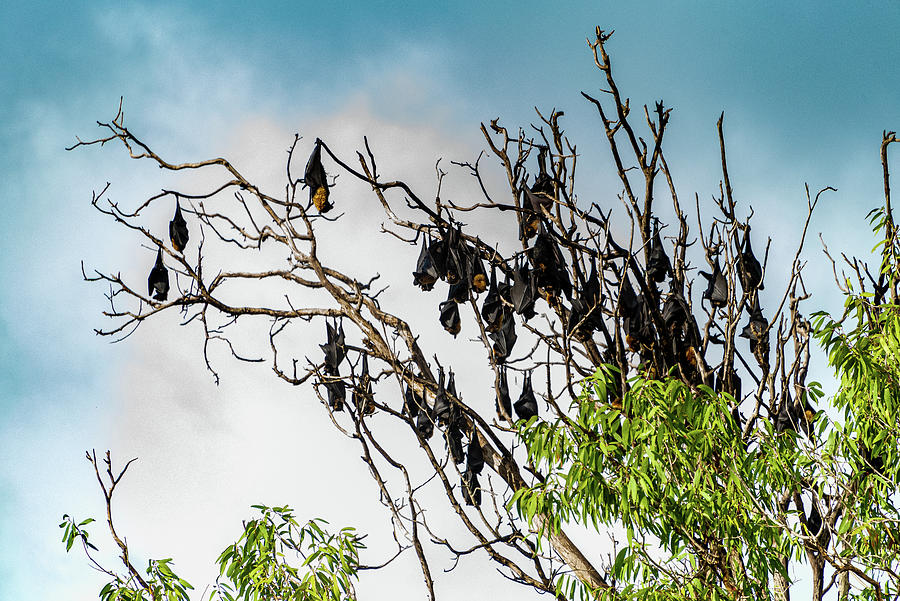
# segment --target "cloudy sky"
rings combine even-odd
[[[353,152],[367,133],[381,154],[383,168],[433,193],[435,160],[471,160],[482,147],[477,125],[498,116],[513,127],[534,122],[533,107],[565,109],[567,129],[583,154],[578,164],[607,165],[600,124],[579,91],[596,91],[601,85],[585,42],[596,24],[617,31],[610,46],[620,87],[638,105],[662,98],[673,108],[667,155],[682,195],[708,201],[718,184],[715,120],[724,109],[735,196],[756,211],[756,232],[772,235],[774,257],[787,257],[805,210],[804,185],[839,189],[824,199],[811,227],[837,249],[863,253],[872,246],[863,216],[880,202],[879,146],[882,129],[900,129],[900,3],[718,2],[573,3],[563,12],[548,12],[549,2],[458,2],[437,10],[426,3],[369,1],[352,7],[339,3],[221,1],[202,9],[169,2],[7,3],[0,9],[0,193],[3,199],[0,306],[0,599],[93,599],[102,584],[80,555],[65,555],[56,526],[62,513],[99,517],[103,506],[83,450],[111,448],[118,459],[138,456],[117,503],[120,525],[141,558],[169,556],[200,592],[212,580],[214,557],[236,534],[252,503],[291,503],[302,517],[320,516],[373,533],[375,563],[385,519],[355,445],[338,437],[309,395],[273,383],[270,371],[221,359],[222,383],[217,388],[198,360],[198,334],[161,319],[116,346],[92,333],[103,325],[103,288],[82,282],[80,262],[142,281],[149,253],[90,207],[91,193],[109,183],[116,199],[132,203],[160,188],[159,172],[127,160],[119,147],[63,150],[78,137],[90,138],[123,100],[130,128],[176,162],[228,155],[248,176],[279,193],[285,153],[294,133],[331,140],[344,154]],[[457,572],[441,577],[441,592],[510,592],[505,580],[489,573],[466,578]],[[603,203],[615,199],[608,173],[583,168],[582,195]],[[828,272],[813,266],[807,277],[820,309],[839,307]],[[397,598],[421,598],[415,564],[398,562],[390,576],[403,584]],[[374,597],[386,581],[366,575],[363,591]],[[364,212],[344,226],[366,228]],[[821,265],[815,236],[808,257]],[[396,251],[382,245],[379,258]]]

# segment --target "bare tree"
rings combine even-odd
[[[583,97],[595,107],[619,179],[618,205],[585,201],[576,187],[577,148],[562,128],[562,111],[537,112],[538,123],[512,132],[497,119],[480,126],[487,152],[454,166],[474,178],[482,197],[465,205],[441,197],[442,169],[435,198],[427,198],[400,179],[381,173],[368,138],[354,158],[342,157],[317,138],[301,175],[295,157],[306,143],[297,135],[289,147],[284,191],[261,190],[224,157],[189,163],[170,163],[126,127],[122,107],[97,138],[71,147],[121,143],[130,156],[169,171],[210,172],[216,183],[199,192],[164,189],[133,208],[111,201],[107,187],[94,195],[93,205],[158,253],[148,281],[103,271],[85,272],[85,279],[109,286],[109,326],[96,332],[120,340],[162,312],[179,311],[185,323],[202,324],[205,363],[218,383],[210,345],[224,344],[236,361],[266,361],[281,381],[313,390],[339,431],[359,445],[394,529],[398,553],[416,553],[429,599],[435,597],[428,547],[444,547],[460,561],[482,551],[509,579],[561,598],[600,595],[623,599],[649,592],[673,598],[789,598],[788,568],[803,552],[813,577],[813,599],[821,599],[837,579],[844,597],[853,574],[863,591],[897,592],[895,540],[862,558],[857,528],[875,518],[858,512],[860,492],[895,481],[894,450],[827,445],[832,424],[816,404],[822,393],[807,382],[813,327],[801,307],[807,298],[802,257],[810,216],[827,187],[806,197],[808,211],[791,262],[769,263],[769,244],[729,181],[723,118],[717,122],[723,180],[711,203],[680,197],[663,148],[671,111],[661,100],[635,113],[617,86],[607,48],[611,33],[598,29],[589,44],[603,88]],[[401,307],[386,306],[379,277],[337,269],[320,256],[318,238],[327,222],[341,223],[344,178],[362,181],[385,212],[384,234],[408,242],[413,278],[443,326],[455,339],[467,308],[466,335],[479,339],[495,384],[496,413],[463,399],[467,379],[441,358],[441,348],[424,348]],[[896,301],[896,278],[883,268],[896,262],[886,151],[894,136],[884,135],[886,251],[880,277],[871,277],[862,262],[849,260],[861,285],[875,285],[873,321],[886,296]],[[601,539],[627,528],[629,543],[604,562],[595,562],[566,535],[567,523],[592,525]],[[429,522],[421,497],[426,482],[438,482],[449,507],[470,536],[460,543]],[[209,261],[215,247],[245,252],[276,247],[284,261],[248,271]],[[268,357],[244,354],[237,324],[250,321],[267,334]],[[234,285],[275,281],[281,292],[257,303],[235,302]],[[484,238],[477,230],[485,215],[496,216],[518,235],[515,246]],[[290,334],[321,335],[324,321],[324,356],[299,357]],[[145,214],[160,203],[175,209],[168,237],[148,227]],[[769,307],[761,306],[767,272],[783,268],[788,284]],[[403,423],[419,457],[407,456],[404,444],[383,434],[388,420]],[[484,173],[498,165],[507,182],[504,191],[493,190]],[[878,515],[883,533],[897,533],[896,513]],[[119,479],[110,473],[107,501]]]

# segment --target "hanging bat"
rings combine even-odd
[[[737,373],[733,368],[726,374],[724,364],[716,374],[714,382],[714,390],[718,393],[725,392],[730,394],[739,404],[742,398],[741,389],[741,381]]]
[[[430,291],[439,277],[439,274],[435,266],[430,249],[424,237],[423,238],[422,246],[413,275],[413,283],[424,291]]]
[[[822,530],[823,524],[822,516],[819,511],[815,494],[811,500],[811,507],[809,516],[806,519],[806,525],[811,535],[818,536]],[[803,510],[802,506],[797,508],[801,511]]]
[[[618,311],[621,318],[625,319],[634,317],[639,313],[640,307],[640,302],[631,284],[626,272],[622,274],[622,278],[621,289],[618,298]]]
[[[707,279],[707,287],[702,296],[703,299],[708,300],[714,308],[724,307],[728,299],[728,286],[727,281],[721,270],[719,261],[717,257],[712,274],[702,271],[698,273]]]
[[[467,471],[477,474],[481,473],[484,466],[484,459],[482,449],[478,441],[477,433],[473,425],[473,429],[468,447],[467,454]]]
[[[668,297],[663,306],[662,313],[663,322],[670,331],[680,328],[687,318],[688,310],[685,299],[675,288],[675,282],[673,281]]]
[[[790,396],[787,395],[782,398],[782,402],[775,420],[775,429],[777,433],[782,433],[790,430],[795,431],[797,430],[795,417]]]
[[[513,312],[508,308],[504,307],[502,321],[502,325],[499,331],[491,332],[488,335],[493,342],[492,349],[492,355],[496,363],[500,364],[504,363],[512,351],[518,336],[515,331],[515,320]]]
[[[521,420],[528,420],[538,414],[538,409],[536,399],[533,392],[531,378],[531,373],[530,371],[525,374],[522,392],[514,406],[517,417]]]
[[[416,430],[423,439],[427,440],[432,437],[434,428],[434,423],[432,419],[431,414],[427,406],[423,404],[422,408],[419,412],[415,424]]]
[[[542,225],[534,245],[528,251],[529,259],[533,267],[537,285],[545,290],[548,295],[554,295],[559,292],[563,292],[571,299],[571,285],[563,256],[559,248],[546,228]]]
[[[455,337],[460,332],[461,328],[460,314],[457,303],[452,299],[444,302],[439,305],[440,317],[440,322],[446,331]]]
[[[444,263],[446,267],[446,281],[452,285],[466,278],[466,268],[464,250],[461,246],[461,227],[454,228],[450,227],[448,232],[442,233],[443,237],[443,243],[442,248],[444,256]]]
[[[344,381],[340,378],[339,374],[336,373],[331,376],[336,378],[325,383],[327,394],[329,407],[335,412],[343,411],[346,394]]]
[[[169,278],[168,273],[163,262],[162,249],[163,248],[159,247],[155,265],[151,270],[148,279],[148,294],[152,295],[152,298],[158,301],[166,301],[169,289]]]
[[[326,321],[326,333],[327,335],[326,344],[320,346],[325,355],[325,361],[326,371],[332,374],[336,374],[340,364],[346,356],[345,337],[341,323],[334,327]]]
[[[189,240],[189,233],[186,222],[182,214],[178,200],[176,198],[176,210],[173,218],[169,224],[169,230],[170,240],[174,249],[178,252],[183,252]]]
[[[443,369],[440,369],[439,376],[439,380],[437,392],[434,399],[433,410],[433,414],[439,426],[446,426],[449,420],[451,409],[450,402],[447,395],[447,391],[445,387],[445,375]]]
[[[476,473],[466,470],[462,477],[462,484],[461,489],[463,498],[466,505],[471,506],[479,507],[481,503],[481,490]]]
[[[754,297],[750,305],[748,322],[742,330],[740,336],[749,340],[751,348],[752,353],[759,342],[763,340],[764,334],[768,326],[768,322],[763,316],[756,297]]]
[[[658,283],[663,281],[671,271],[671,263],[664,249],[659,230],[657,226],[653,237],[651,241],[647,262],[646,271],[648,278]]]
[[[600,306],[602,299],[602,293],[595,259],[591,257],[591,272],[588,278],[585,282],[579,295],[586,318],[585,323],[592,331],[598,329],[602,320],[602,311]]]
[[[322,215],[332,209],[333,205],[329,200],[329,187],[327,183],[326,173],[321,161],[321,141],[317,139],[315,146],[308,160],[305,171],[304,180],[305,185],[309,188],[309,197],[310,201]]]
[[[463,429],[465,425],[465,421],[461,417],[459,407],[457,401],[462,398],[456,390],[455,375],[451,368],[449,375],[448,383],[446,388],[447,396],[450,406],[450,413],[447,420],[449,425],[459,430]]]
[[[485,329],[489,332],[495,332],[499,330],[502,324],[504,313],[504,307],[500,295],[496,275],[496,267],[492,267],[491,279],[487,294],[483,302],[481,313],[482,318],[485,323]]]
[[[514,270],[512,286],[510,292],[510,299],[517,314],[522,315],[526,321],[533,317],[535,313],[534,307],[537,296],[536,284],[532,272],[529,271],[527,265],[518,260]]]
[[[739,278],[743,289],[745,293],[750,293],[754,290],[764,290],[762,267],[753,252],[750,236],[750,226],[748,225],[744,231],[743,250],[740,257],[739,266]]]
[[[374,413],[375,409],[368,364],[367,357],[367,353],[362,353],[362,360],[361,375],[359,379],[359,384],[354,388],[353,395],[353,401],[357,411],[361,415],[370,415]]]
[[[452,459],[454,464],[459,465],[465,462],[466,458],[462,443],[462,433],[456,428],[451,426],[445,433],[445,438],[450,456]]]
[[[506,419],[512,421],[513,417],[512,403],[509,394],[506,366],[499,366],[498,369],[499,374],[497,383],[495,385],[495,407],[499,418],[502,420]]]
[[[420,408],[424,406],[424,402],[421,397],[421,396],[416,393],[411,386],[407,384],[404,393],[404,402],[403,411],[411,420],[415,420],[419,413]]]
[[[473,248],[469,248],[470,264],[470,277],[471,287],[478,295],[487,289],[488,283],[487,275],[479,252]]]

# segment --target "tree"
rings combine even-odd
[[[512,580],[559,598],[662,599],[789,598],[789,566],[804,563],[812,575],[814,600],[835,588],[839,597],[896,598],[898,591],[897,439],[897,270],[898,242],[891,209],[887,151],[896,136],[886,132],[881,147],[886,204],[871,215],[881,250],[877,271],[859,259],[847,259],[852,280],[831,266],[848,305],[841,319],[805,312],[803,251],[810,216],[826,188],[807,195],[808,213],[791,263],[776,265],[729,182],[723,116],[718,119],[722,182],[710,214],[681,203],[662,145],[671,113],[661,100],[635,117],[614,79],[607,47],[611,34],[598,29],[589,44],[604,87],[601,96],[582,94],[597,110],[618,178],[621,209],[576,189],[577,151],[561,125],[562,111],[537,112],[539,123],[512,133],[496,119],[481,127],[487,153],[455,165],[475,181],[481,198],[464,204],[442,197],[443,169],[433,203],[400,179],[382,176],[368,138],[351,162],[317,138],[300,176],[295,159],[305,144],[297,134],[288,151],[284,196],[260,189],[226,159],[170,163],[126,127],[121,106],[100,137],[72,147],[120,142],[131,157],[173,172],[201,172],[215,178],[200,191],[164,190],[131,209],[109,199],[108,187],[93,195],[93,206],[146,242],[156,255],[145,295],[142,277],[95,271],[84,278],[110,287],[110,325],[97,333],[122,340],[147,320],[173,310],[202,331],[206,366],[218,382],[209,347],[221,343],[237,361],[268,362],[277,378],[315,394],[339,431],[359,445],[394,527],[398,554],[415,553],[429,598],[435,598],[429,548],[443,547],[461,561],[482,552]],[[348,529],[332,535],[316,521],[298,522],[289,508],[261,506],[239,541],[224,551],[214,598],[355,598],[353,579],[360,565],[361,538]],[[386,306],[378,274],[358,274],[330,263],[323,238],[353,236],[340,228],[342,212],[352,211],[346,179],[366,185],[385,213],[385,235],[408,243],[413,280],[453,341],[463,330],[478,341],[495,390],[471,390],[472,375],[457,373],[436,348],[426,348],[402,307]],[[125,574],[99,564],[112,578],[103,598],[185,598],[189,585],[173,574],[168,560],[152,561],[144,578],[112,524],[111,497],[126,471],[88,454],[107,504],[107,525],[122,553]],[[433,481],[470,540],[451,540],[428,519],[422,486]],[[841,384],[836,396],[825,400],[820,384],[808,379],[812,336],[827,352]],[[575,523],[617,540],[615,552],[601,563],[572,541],[565,530]],[[87,524],[67,517],[61,525],[69,549],[78,540],[91,557]],[[146,214],[162,203],[175,210],[167,237],[149,226]],[[763,308],[766,273],[783,268],[788,285]],[[297,337],[321,334],[325,321],[323,354],[301,357]],[[489,219],[496,219],[514,238],[483,239]],[[487,162],[499,165],[507,189],[499,193],[485,172]],[[242,351],[264,331],[267,358]]]

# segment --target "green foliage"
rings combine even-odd
[[[274,599],[305,601],[341,601],[355,598],[353,583],[359,567],[358,554],[364,546],[353,528],[342,528],[338,534],[330,534],[321,526],[327,524],[324,520],[314,519],[302,524],[296,521],[289,507],[270,507],[255,504],[262,516],[248,522],[240,539],[219,555],[220,577],[226,577],[228,582],[219,582],[212,596],[228,601]],[[293,565],[290,559],[299,559],[299,566]]]
[[[328,523],[316,518],[301,525],[296,521],[289,507],[253,506],[262,516],[245,523],[242,537],[219,555],[220,576],[209,598],[230,601],[258,601],[270,599],[300,601],[342,601],[355,599],[354,584],[359,567],[359,550],[365,547],[353,528],[344,528],[337,534],[329,534],[322,526]],[[127,563],[125,576],[102,567],[89,553],[98,550],[89,540],[89,533],[83,528],[95,520],[89,518],[77,523],[68,515],[64,515],[60,527],[63,531],[63,542],[69,552],[76,541],[81,541],[93,565],[113,578],[100,590],[100,601],[189,601],[188,591],[194,588],[172,571],[172,559],[149,560],[145,578],[138,578]]]

